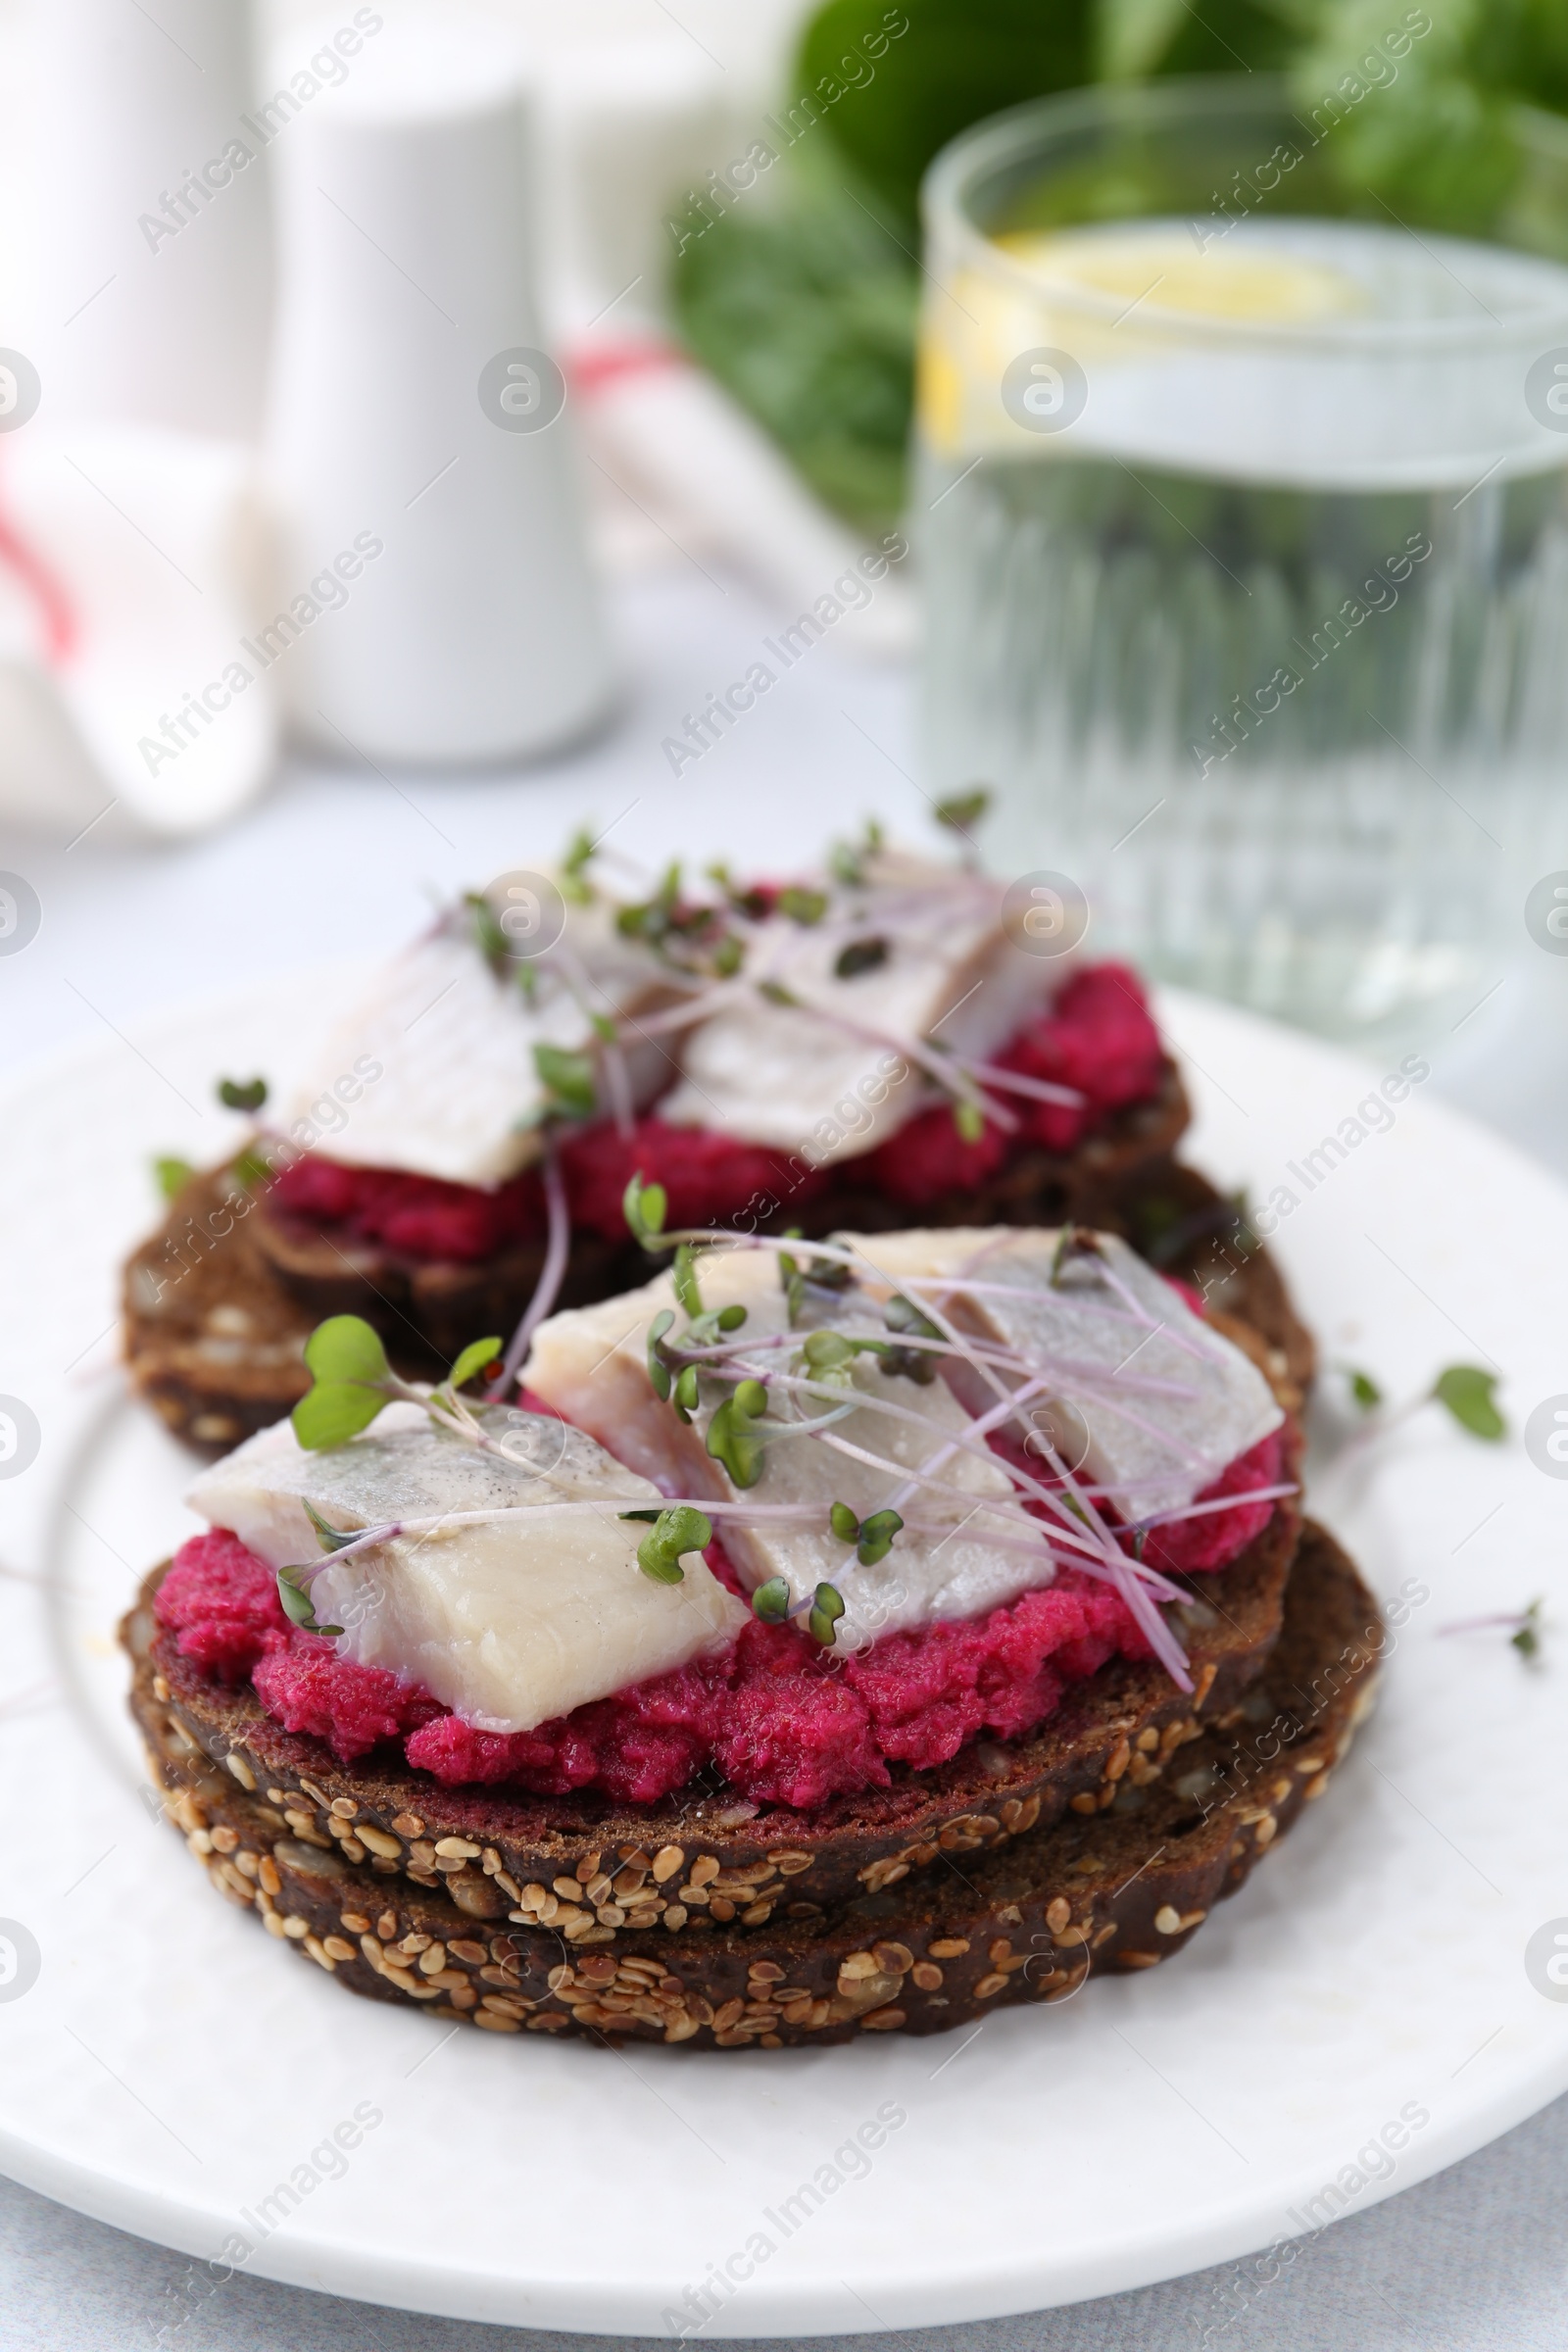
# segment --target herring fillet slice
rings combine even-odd
[[[834,1238],[863,1256],[862,1282],[888,1296],[901,1282],[949,1276],[986,1287],[933,1296],[956,1328],[1044,1360],[1054,1357],[1093,1371],[1063,1368],[1048,1399],[1024,1414],[1128,1519],[1139,1519],[1188,1505],[1225,1467],[1282,1425],[1285,1416],[1262,1374],[1243,1351],[1192,1310],[1171,1285],[1116,1236],[1096,1236],[1100,1256],[1074,1253],[1051,1281],[1059,1234],[1046,1229],[952,1229]],[[950,1362],[948,1376],[974,1412],[989,1410],[997,1393],[968,1367]],[[1018,1373],[998,1375],[1016,1386]]]
[[[541,957],[532,999],[525,996],[515,971],[494,972],[461,915],[449,917],[388,960],[359,1002],[319,1044],[278,1108],[277,1132],[350,1165],[402,1170],[473,1186],[499,1185],[540,1156],[537,1121],[548,1101],[533,1058],[538,1044],[575,1053],[595,1049],[592,1015],[634,1014],[673,996],[651,957],[617,935],[602,907],[572,908],[555,957]],[[633,1041],[627,1055],[633,1098],[646,1099],[668,1079],[666,1054]]]
[[[768,979],[786,990],[795,1003],[748,1002],[713,1012],[687,1039],[684,1076],[661,1104],[660,1115],[670,1126],[715,1126],[746,1141],[800,1154],[815,1167],[863,1152],[900,1128],[918,1106],[927,1079],[882,1040],[921,1041],[934,1035],[947,1050],[985,1059],[1050,1000],[1065,971],[1015,948],[1002,927],[1002,890],[977,877],[899,853],[884,852],[868,859],[865,884],[835,893],[829,916],[819,925],[802,925],[779,913],[759,925],[744,970],[747,979]],[[877,942],[882,959],[847,978],[836,969],[843,949],[856,940]]]
[[[741,1580],[751,1589],[783,1576],[794,1603],[809,1600],[818,1582],[832,1582],[846,1602],[837,1646],[859,1647],[880,1633],[979,1614],[1051,1576],[1043,1535],[1017,1514],[1005,1470],[983,1453],[956,1452],[941,1473],[945,1491],[922,1490],[904,1514],[925,1524],[905,1529],[884,1560],[867,1567],[828,1528],[831,1503],[843,1500],[861,1520],[880,1509],[906,1473],[968,1431],[970,1417],[948,1388],[886,1375],[873,1357],[858,1356],[845,1397],[867,1400],[826,1436],[771,1437],[758,1486],[740,1491],[704,1446],[713,1405],[706,1401],[686,1428],[649,1385],[644,1355],[648,1324],[675,1296],[666,1274],[621,1298],[549,1318],[536,1335],[526,1376],[530,1389],[672,1493],[762,1507],[755,1521],[725,1516],[718,1532]],[[718,1251],[699,1261],[705,1305],[745,1304],[748,1321],[732,1338],[738,1343],[762,1341],[789,1331],[776,1259],[769,1252]],[[821,1319],[836,1329],[889,1338],[880,1315],[851,1294]],[[814,1418],[831,1408],[832,1398],[780,1398],[769,1405],[769,1418]],[[734,1369],[786,1370],[796,1349],[759,1347],[752,1357],[741,1348]],[[1034,1555],[986,1543],[987,1531],[1042,1540]],[[828,1440],[839,1439],[897,1466],[886,1470],[850,1457]],[[775,1505],[800,1506],[810,1515],[798,1523],[767,1516]]]
[[[637,1566],[636,1547],[646,1528],[617,1519],[614,1508],[656,1508],[660,1494],[579,1430],[508,1407],[484,1408],[483,1426],[538,1466],[514,1464],[437,1431],[419,1406],[394,1403],[369,1431],[339,1447],[306,1452],[285,1421],[260,1434],[197,1478],[186,1499],[211,1525],[228,1528],[274,1568],[323,1557],[303,1506],[307,1498],[334,1528],[355,1528],[442,1513],[602,1498],[605,1511],[549,1512],[402,1537],[342,1562],[328,1556],[311,1585],[318,1619],[344,1627],[339,1654],[421,1683],[443,1703],[483,1731],[521,1732],[728,1644],[748,1616],[694,1553],[678,1586],[655,1584]]]

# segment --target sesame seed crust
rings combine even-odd
[[[1116,1775],[1111,1808],[1072,1813],[967,1853],[962,1867],[853,1891],[829,1906],[772,1906],[748,1929],[739,1896],[760,1884],[689,1840],[680,1848],[602,1844],[552,1885],[525,1887],[509,1908],[485,1852],[452,1833],[417,1839],[433,1867],[376,1872],[359,1816],[350,1824],[316,1779],[310,1815],[279,1779],[259,1774],[255,1792],[182,1735],[177,1708],[158,1699],[144,1647],[131,1699],[168,1816],[225,1899],[257,1914],[267,1932],[351,1989],[504,2034],[533,2032],[729,2049],[841,2042],[865,2032],[939,2033],[1006,2005],[1070,1998],[1092,1974],[1166,1963],[1282,1836],[1346,1752],[1374,1693],[1383,1636],[1375,1602],[1333,1539],[1308,1522],[1290,1583],[1279,1642],[1257,1689],[1178,1743],[1176,1769],[1146,1789]],[[657,1923],[641,1897],[648,1886],[680,1890]],[[469,1883],[498,1900],[490,1913],[472,1909]],[[434,1828],[428,1805],[407,1819]]]

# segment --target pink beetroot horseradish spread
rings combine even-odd
[[[1129,967],[1109,962],[1081,969],[1064,983],[1050,1010],[1024,1026],[996,1057],[995,1067],[1078,1093],[1078,1104],[1009,1095],[1012,1132],[988,1117],[974,1141],[964,1140],[947,1103],[915,1111],[889,1139],[848,1165],[900,1204],[918,1211],[954,1189],[973,1189],[1027,1151],[1068,1153],[1115,1111],[1155,1097],[1163,1080],[1163,1054],[1140,979]],[[829,1182],[828,1168],[808,1168],[781,1152],[710,1130],[661,1121],[656,1107],[625,1127],[605,1119],[564,1132],[560,1156],[572,1226],[615,1242],[624,1238],[623,1196],[633,1173],[665,1189],[671,1227],[714,1227],[745,1214],[759,1200],[799,1206]],[[270,1200],[288,1215],[388,1248],[415,1260],[476,1262],[546,1234],[545,1191],[536,1168],[490,1189],[397,1170],[349,1165],[312,1151],[278,1172]]]
[[[590,1788],[619,1802],[657,1803],[710,1766],[748,1800],[808,1808],[837,1794],[889,1785],[893,1764],[919,1770],[940,1765],[982,1731],[1003,1739],[1024,1737],[1049,1719],[1069,1688],[1114,1657],[1147,1658],[1151,1646],[1122,1599],[1105,1585],[1075,1569],[985,1615],[887,1634],[864,1649],[837,1657],[792,1626],[750,1621],[727,1651],[635,1685],[522,1734],[484,1733],[453,1714],[416,1684],[338,1656],[332,1641],[291,1625],[281,1610],[274,1570],[220,1528],[182,1544],[156,1596],[156,1615],[193,1665],[222,1684],[250,1681],[265,1710],[288,1731],[322,1739],[345,1763],[396,1740],[411,1764],[447,1785],[505,1784],[544,1795]],[[1277,1506],[1272,1494],[1150,1532],[1142,1557],[1166,1572],[1214,1570],[1232,1561],[1264,1530]],[[1284,1431],[1273,1432],[1233,1462],[1198,1498],[1203,1501],[1278,1489],[1285,1458]],[[736,1593],[742,1590],[716,1541],[705,1557]]]

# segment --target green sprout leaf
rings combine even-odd
[[[1539,1656],[1541,1648],[1541,1619],[1542,1600],[1538,1596],[1524,1611],[1517,1629],[1510,1637],[1510,1642],[1526,1661],[1534,1661]]]
[[[195,1175],[196,1170],[190,1162],[175,1156],[158,1156],[153,1161],[154,1176],[162,1196],[167,1200],[172,1200]]]
[[[218,1099],[223,1106],[239,1111],[253,1113],[261,1109],[268,1100],[269,1088],[266,1080],[259,1076],[247,1082],[239,1082],[226,1077],[220,1080],[217,1087]]]
[[[862,1566],[874,1565],[887,1556],[894,1539],[905,1524],[898,1511],[887,1509],[873,1514],[861,1524],[857,1557]]]
[[[355,1383],[319,1382],[294,1406],[290,1419],[300,1446],[309,1450],[319,1450],[343,1445],[370,1425],[389,1400],[384,1391]]]
[[[975,787],[967,792],[951,797],[936,806],[935,813],[938,823],[961,836],[966,835],[988,812],[994,796],[988,787]]]
[[[767,1002],[788,1008],[797,1008],[802,1001],[780,981],[769,978],[758,982],[758,994]]]
[[[889,950],[887,941],[879,936],[851,941],[839,954],[834,966],[836,977],[848,980],[878,968],[887,960]]]
[[[597,1106],[597,1087],[594,1065],[590,1055],[541,1042],[534,1045],[533,1057],[536,1073],[549,1098],[552,1109],[570,1117],[587,1118],[592,1116]]]
[[[802,1352],[807,1372],[811,1379],[838,1384],[847,1383],[852,1377],[855,1358],[858,1351],[855,1342],[839,1332],[824,1329],[811,1332],[805,1342]]]
[[[630,1178],[623,1195],[622,1209],[629,1231],[645,1250],[658,1249],[664,1224],[667,1202],[664,1187],[657,1184],[645,1184],[639,1171]]]
[[[649,1327],[646,1357],[649,1380],[657,1396],[662,1400],[667,1400],[671,1395],[672,1375],[664,1356],[662,1344],[676,1320],[671,1309],[662,1309]]]
[[[1496,1376],[1477,1367],[1458,1365],[1446,1368],[1440,1375],[1431,1393],[1434,1399],[1443,1404],[1460,1426],[1486,1442],[1497,1442],[1506,1435],[1506,1423],[1494,1401]]]
[[[934,1351],[906,1347],[889,1349],[883,1367],[889,1375],[906,1377],[919,1385],[931,1385],[936,1377],[939,1362]],[[938,1327],[906,1297],[897,1294],[884,1309],[884,1320],[892,1330],[939,1342],[943,1336]]]
[[[711,962],[715,976],[721,978],[733,977],[742,967],[745,957],[745,945],[738,935],[727,931],[719,940],[713,952]]]
[[[1347,1365],[1342,1367],[1347,1379],[1352,1400],[1363,1411],[1373,1411],[1383,1403],[1383,1392],[1374,1379],[1362,1370]]]
[[[573,837],[564,858],[560,886],[563,897],[575,904],[589,904],[593,896],[592,886],[587,878],[587,868],[596,852],[597,844],[585,829],[579,829]]]
[[[828,860],[830,870],[836,880],[847,887],[859,887],[865,882],[865,862],[885,846],[883,828],[875,818],[867,820],[862,838],[858,843],[838,842],[832,846]]]
[[[637,1554],[639,1568],[654,1581],[671,1585],[684,1581],[681,1555],[704,1550],[712,1540],[711,1524],[704,1513],[684,1504],[661,1510],[650,1532],[639,1544]]]
[[[768,1580],[756,1590],[752,1596],[752,1607],[755,1615],[763,1623],[776,1624],[787,1620],[791,1603],[790,1588],[786,1579],[780,1576]]]
[[[836,1625],[844,1614],[845,1604],[836,1588],[828,1582],[821,1582],[815,1587],[814,1603],[808,1617],[808,1628],[812,1638],[822,1646],[832,1646],[836,1639]]]
[[[455,1391],[464,1387],[502,1356],[504,1345],[500,1338],[492,1337],[472,1343],[462,1351],[451,1368],[447,1385]]]
[[[982,1138],[984,1131],[984,1115],[978,1103],[967,1101],[957,1101],[954,1106],[955,1125],[961,1141],[969,1145],[977,1144]]]
[[[386,1381],[389,1368],[382,1342],[371,1326],[362,1318],[346,1314],[328,1318],[315,1329],[305,1347],[304,1360],[318,1381],[333,1383],[353,1382],[372,1384]]]
[[[778,911],[802,927],[811,927],[821,920],[827,910],[828,899],[824,892],[796,885],[787,885],[779,891],[775,904]]]
[[[896,1294],[889,1301],[884,1310],[884,1321],[889,1328],[897,1332],[935,1341],[942,1337],[939,1327],[905,1295]]]
[[[672,1269],[672,1281],[677,1301],[687,1316],[695,1319],[703,1313],[703,1303],[697,1277],[695,1257],[690,1244],[682,1243],[677,1248]]]
[[[1077,1255],[1098,1256],[1100,1252],[1093,1232],[1069,1223],[1061,1229],[1056,1247],[1054,1252],[1049,1276],[1050,1288],[1059,1288],[1064,1273],[1072,1258]]]
[[[492,905],[482,893],[469,891],[464,894],[463,904],[468,911],[474,943],[495,975],[501,978],[512,966],[512,944],[503,930]]]
[[[324,1552],[336,1552],[356,1542],[356,1531],[344,1531],[333,1528],[309,1500],[304,1500],[304,1508]]]
[[[280,1603],[290,1620],[305,1630],[330,1637],[340,1636],[344,1629],[340,1626],[322,1626],[318,1623],[308,1591],[300,1580],[308,1578],[313,1572],[309,1567],[285,1567],[278,1569],[276,1582]]]
[[[699,1378],[696,1365],[689,1365],[680,1372],[674,1386],[671,1401],[678,1418],[688,1426],[700,1403]]]
[[[737,1489],[748,1490],[757,1484],[762,1474],[765,1441],[753,1425],[765,1409],[766,1392],[759,1381],[742,1381],[732,1396],[723,1400],[713,1413],[707,1435],[706,1447],[709,1456],[721,1462]]]
[[[851,1507],[841,1501],[836,1501],[831,1505],[830,1514],[831,1531],[838,1540],[846,1544],[858,1544],[860,1534],[860,1522]]]

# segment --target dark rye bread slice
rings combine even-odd
[[[516,1326],[532,1298],[544,1268],[545,1241],[523,1242],[481,1261],[423,1261],[364,1239],[347,1238],[263,1202],[255,1226],[256,1249],[282,1289],[305,1312],[307,1330],[328,1315],[353,1312],[375,1325],[389,1345],[425,1364],[445,1368],[472,1339],[493,1331],[505,1337]],[[648,1263],[629,1235],[614,1242],[578,1229],[572,1235],[570,1260],[557,1302],[564,1307],[588,1304],[648,1280]]]
[[[937,1873],[857,1896],[824,1915],[775,1919],[751,1931],[695,1913],[673,1933],[627,1927],[587,1951],[517,1918],[498,1932],[440,1891],[366,1872],[340,1849],[300,1839],[280,1809],[171,1737],[168,1713],[139,1711],[168,1813],[221,1891],[351,1989],[505,2034],[533,2031],[723,2048],[836,2043],[867,2031],[940,2032],[1021,2001],[1058,2001],[1076,1993],[1090,1973],[1146,1969],[1172,1956],[1324,1788],[1372,1702],[1384,1634],[1376,1602],[1339,1545],[1309,1521],[1292,1573],[1282,1634],[1260,1684],[1182,1751],[1178,1773],[1141,1788],[1125,1778],[1109,1811],[1075,1814]]]
[[[434,1886],[446,1876],[472,1916],[496,1917],[519,1902],[575,1939],[676,1909],[761,1925],[781,1903],[826,1905],[893,1884],[953,1853],[986,1851],[1072,1809],[1085,1813],[1111,1803],[1121,1777],[1152,1785],[1208,1713],[1232,1706],[1255,1680],[1276,1639],[1299,1519],[1290,1498],[1231,1567],[1181,1581],[1191,1597],[1176,1610],[1195,1682],[1188,1697],[1154,1660],[1115,1659],[1067,1691],[1059,1710],[1033,1736],[1006,1743],[980,1738],[929,1772],[896,1766],[892,1787],[833,1798],[808,1812],[750,1804],[721,1783],[697,1784],[659,1805],[619,1804],[590,1790],[546,1797],[495,1788],[445,1788],[387,1746],[345,1767],[319,1739],[286,1731],[265,1712],[249,1685],[230,1690],[209,1679],[154,1621],[150,1604],[164,1570],[154,1571],[122,1633],[137,1666],[131,1704],[149,1740],[160,1722],[172,1722],[174,1740],[274,1796],[300,1838],[335,1839],[381,1874]],[[1298,1451],[1292,1423],[1287,1457],[1294,1477]]]

